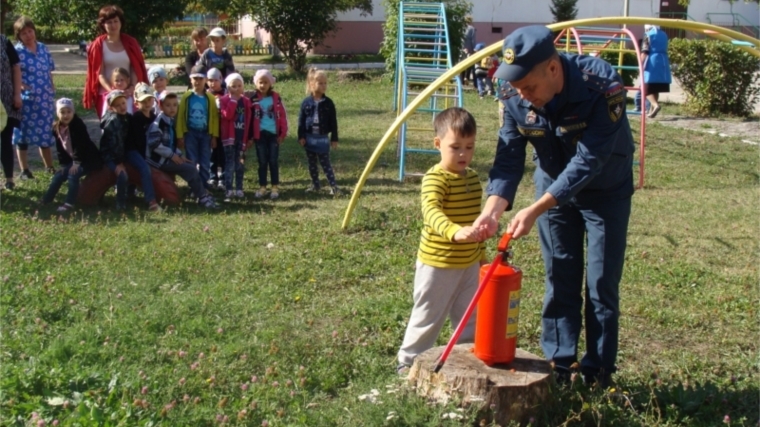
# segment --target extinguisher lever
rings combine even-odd
[[[509,248],[509,244],[512,238],[512,234],[511,233],[507,233],[505,232],[501,238],[498,244],[497,249],[498,252],[507,252]]]

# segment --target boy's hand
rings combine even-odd
[[[216,137],[211,136],[211,148],[214,149],[215,149],[217,145],[217,141]]]
[[[332,149],[336,149],[338,145],[338,141],[332,141],[330,144],[330,145]]]
[[[180,149],[184,149],[184,138],[178,138],[177,141],[177,147]]]
[[[478,242],[481,234],[480,229],[470,226],[465,226],[460,229],[454,236],[453,241],[457,243],[470,242]]]
[[[252,147],[254,143],[254,141],[253,140],[249,140],[245,145],[244,147],[244,151],[246,151]]]
[[[277,140],[278,145],[279,145],[283,142],[284,138],[285,137],[278,137]]]
[[[126,174],[126,170],[124,165],[125,164],[121,163],[117,165],[116,166],[114,172],[115,173],[117,177],[123,172]]]
[[[303,138],[299,139],[298,141],[301,146],[305,146],[306,140]]]
[[[171,161],[176,164],[180,164],[184,163],[184,162],[183,158],[175,154],[171,157]]]
[[[69,175],[75,175],[77,174],[79,170],[79,166],[75,165],[72,165],[69,170]]]

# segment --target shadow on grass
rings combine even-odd
[[[604,390],[587,387],[579,380],[571,386],[563,388],[552,387],[552,403],[539,415],[537,425],[569,425],[594,425],[603,424],[605,420],[615,420],[615,426],[640,426],[643,421],[656,419],[661,420],[662,425],[682,425],[711,426],[727,424],[734,425],[758,425],[757,409],[760,404],[760,389],[747,378],[740,380],[724,378],[720,384],[709,381],[703,383],[657,379],[654,373],[648,382],[618,382],[615,387]],[[730,422],[726,422],[725,416],[729,416]]]

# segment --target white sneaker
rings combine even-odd
[[[233,190],[229,190],[227,191],[226,192],[224,202],[230,202],[235,195],[235,193]]]
[[[340,191],[338,187],[336,186],[332,186],[329,192],[330,195],[336,196],[340,195]]]
[[[217,185],[217,188],[222,190],[226,188],[225,183],[221,180],[220,179]]]
[[[235,197],[240,198],[242,198],[241,199],[245,197],[243,190],[237,190],[235,193]]]
[[[265,195],[266,191],[265,189],[260,189],[255,192],[254,197],[258,199],[262,198]]]

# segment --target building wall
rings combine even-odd
[[[488,45],[503,39],[508,34],[518,27],[534,24],[544,25],[553,22],[548,0],[531,1],[517,0],[475,0],[473,4],[472,16],[477,33],[477,41]],[[383,38],[382,25],[385,20],[385,15],[380,0],[373,0],[373,15],[362,16],[359,11],[352,11],[338,15],[339,27],[338,31],[326,39],[325,45],[315,49],[315,53],[328,54],[377,53]],[[708,22],[707,13],[740,13],[749,23],[742,21],[743,25],[760,25],[760,8],[756,2],[746,3],[741,0],[736,0],[733,4],[726,0],[692,0],[687,13],[693,19],[700,22]],[[593,18],[625,15],[624,0],[578,0],[578,18]],[[660,10],[660,2],[675,2],[679,0],[629,0],[628,16],[647,17],[657,17]],[[261,40],[268,40],[268,35],[264,32],[255,30],[255,26],[251,21],[240,23],[243,37],[256,37]],[[711,17],[712,22],[718,25],[730,24],[731,18],[727,15],[716,15]],[[643,26],[629,26],[638,37],[643,33]]]

